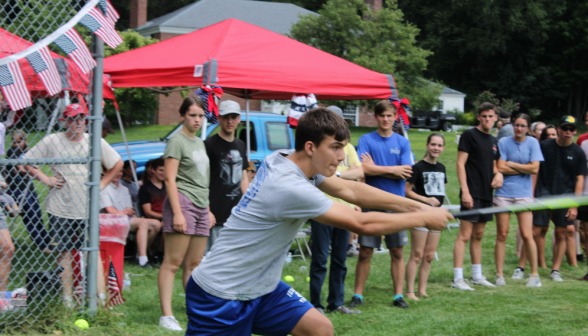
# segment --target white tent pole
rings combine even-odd
[[[132,172],[133,178],[138,188],[139,186],[138,180],[135,169],[131,155],[123,125],[119,110],[115,108],[118,121],[123,139],[127,153],[131,170]]]
[[[247,160],[251,162],[251,155],[250,150],[251,152],[250,137],[250,132],[249,113],[249,96],[246,90],[246,96],[245,94],[246,102],[246,132]]]

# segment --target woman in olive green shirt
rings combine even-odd
[[[163,205],[163,231],[165,235],[165,256],[159,272],[158,281],[162,317],[160,319],[160,326],[177,331],[183,330],[172,314],[171,304],[175,274],[182,264],[184,270],[182,275],[184,290],[192,270],[199,265],[205,249],[210,228],[215,224],[214,215],[208,210],[209,186],[209,162],[203,141],[196,136],[204,120],[204,103],[199,97],[189,97],[184,100],[179,110],[183,123],[183,128],[173,137],[168,142],[163,157],[165,161],[165,183],[168,195]]]

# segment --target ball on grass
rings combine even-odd
[[[306,282],[310,282],[310,277],[307,277],[306,280]]]
[[[85,330],[89,328],[89,326],[88,322],[84,319],[78,319],[73,323],[82,330]]]
[[[294,278],[292,276],[288,275],[287,274],[284,278],[284,281],[289,282],[294,282]]]

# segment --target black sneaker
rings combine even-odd
[[[356,306],[363,305],[363,299],[359,297],[355,296],[353,296],[351,301],[349,305],[350,308],[355,308]]]
[[[404,309],[408,309],[410,308],[405,301],[404,298],[401,297],[393,301],[393,306],[398,307]]]
[[[577,257],[577,262],[583,262],[585,261],[584,256],[583,254],[578,254]]]
[[[342,305],[334,309],[328,308],[327,309],[327,313],[338,312],[342,314],[361,314],[361,311],[351,309]]]

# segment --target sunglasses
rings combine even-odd
[[[561,127],[562,131],[567,132],[573,132],[577,129],[574,127],[567,127],[563,126],[565,127]]]

